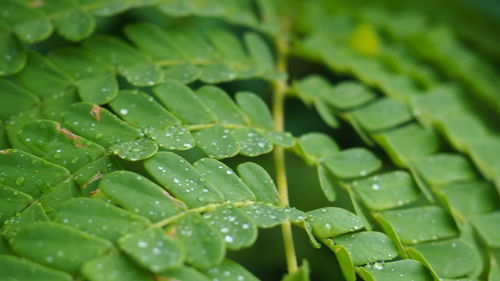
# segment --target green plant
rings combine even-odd
[[[500,200],[500,141],[498,129],[500,77],[494,65],[499,63],[498,5],[481,1],[474,3],[443,1],[409,1],[403,5],[381,0],[367,3],[363,1],[177,0],[98,0],[46,1],[2,0],[0,18],[0,280],[15,281],[47,280],[130,281],[166,280],[203,281],[275,280],[282,277],[283,281],[328,280],[426,281],[437,280],[500,280]],[[280,263],[263,265],[274,259],[275,237],[265,229],[280,226],[286,269]],[[329,251],[299,249],[304,260],[299,267],[295,247],[306,238],[312,249],[323,247]],[[328,271],[317,256],[324,254],[340,265],[336,272]],[[270,246],[259,247],[258,232]],[[305,235],[293,238],[292,225]],[[269,270],[277,267],[279,278]],[[317,187],[326,199],[318,198]]]

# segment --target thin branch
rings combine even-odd
[[[286,78],[279,78],[273,81],[273,118],[275,130],[282,132],[284,129],[284,107],[285,97],[288,87]],[[278,146],[273,150],[276,173],[276,177],[280,201],[280,206],[289,206],[288,188],[285,163],[285,152],[283,147]],[[295,272],[298,268],[297,263],[297,259],[295,250],[291,225],[290,221],[285,221],[281,226],[288,272]],[[285,73],[287,68],[287,64],[288,42],[286,38],[280,37],[276,42],[277,59],[276,66],[276,70],[281,73]]]

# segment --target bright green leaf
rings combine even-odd
[[[173,153],[167,152],[160,152],[153,157],[145,161],[145,167],[149,174],[154,178],[172,194],[183,202],[189,207],[197,207],[212,203],[221,202],[223,198],[220,192],[205,180],[198,171],[193,168],[185,159]]]
[[[124,236],[119,241],[120,247],[137,262],[142,266],[154,272],[162,272],[169,269],[181,266],[185,257],[184,252],[179,243],[170,237],[160,229],[154,228]]]
[[[256,226],[251,219],[240,210],[233,206],[229,205],[225,205],[220,207],[219,207],[212,211],[207,212],[202,216],[216,229],[217,229],[222,236],[228,249],[237,250],[251,246],[255,241],[257,237],[257,230]]]

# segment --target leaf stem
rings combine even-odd
[[[286,78],[279,78],[273,81],[273,118],[275,130],[280,132],[284,131],[284,109],[285,95],[288,87]],[[289,206],[288,188],[285,164],[285,152],[283,147],[277,146],[273,151],[276,173],[276,178],[281,206]],[[295,250],[291,225],[290,221],[286,221],[281,226],[283,240],[288,272],[292,273],[297,270],[297,259]],[[286,38],[281,37],[276,42],[277,57],[276,68],[278,72],[285,73],[287,68],[286,62],[287,64],[286,58],[288,50],[288,43]]]

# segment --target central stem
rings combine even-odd
[[[276,173],[276,177],[280,201],[280,206],[289,206],[288,188],[285,164],[285,153],[284,148],[280,146],[276,146],[274,150],[274,158]],[[284,131],[284,105],[285,93],[288,87],[286,78],[279,78],[273,82],[274,89],[273,100],[273,117],[275,130],[280,131]],[[293,272],[297,270],[297,261],[293,238],[292,230],[290,221],[286,221],[281,226],[284,246],[287,264],[288,272]],[[288,49],[287,41],[285,40],[278,40],[276,44],[277,54],[277,61],[276,68],[279,73],[285,73],[287,68],[286,63],[286,56]]]

